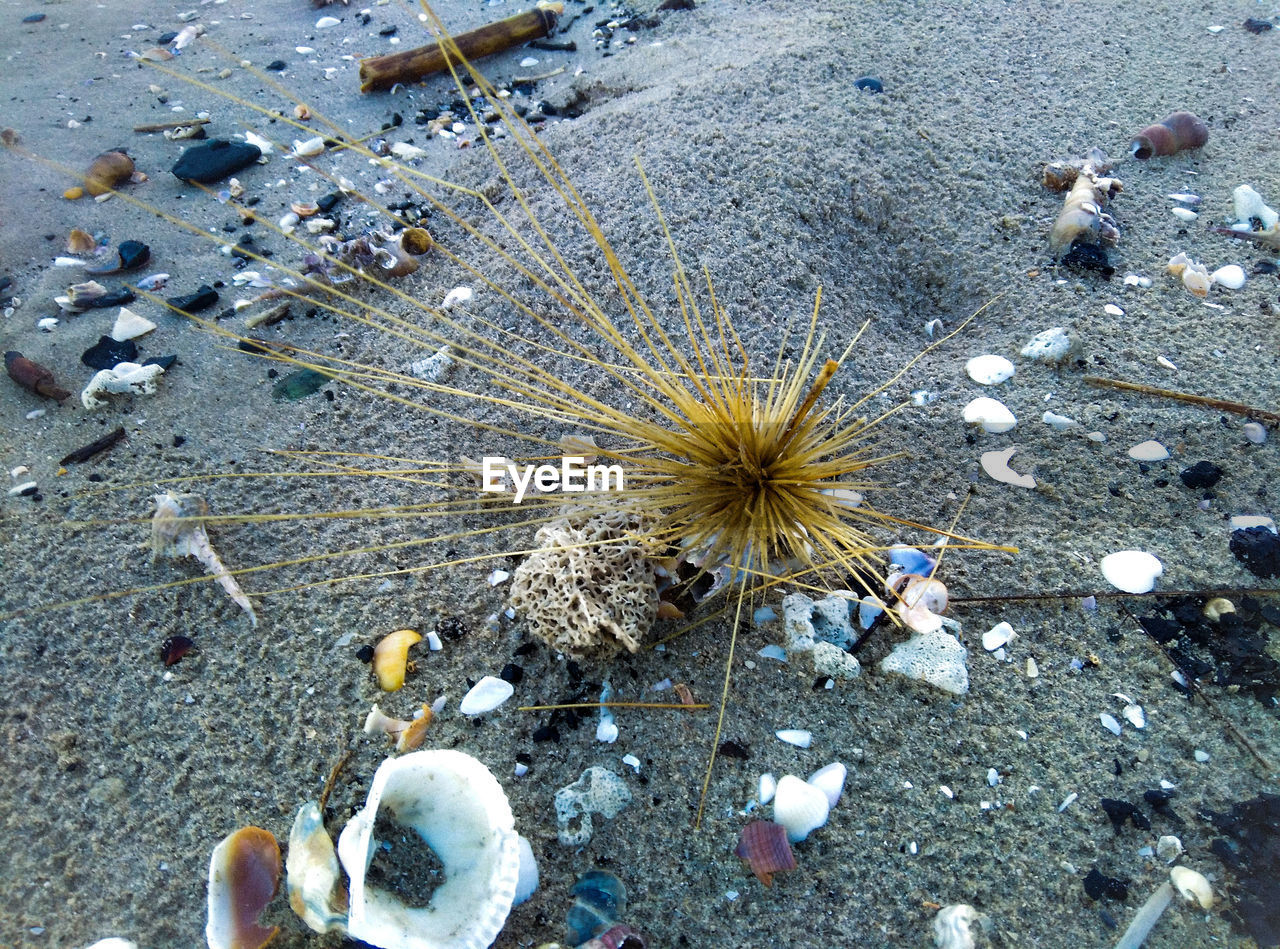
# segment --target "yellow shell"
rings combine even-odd
[[[85,175],[85,191],[90,195],[95,197],[114,189],[118,185],[128,181],[135,169],[133,160],[122,151],[110,151],[97,156],[91,164]]]
[[[411,629],[400,629],[389,634],[381,640],[375,648],[373,660],[373,670],[382,691],[396,691],[403,687],[406,674],[409,648],[420,641],[423,636]]]
[[[68,200],[75,200],[83,197],[85,192],[83,187],[75,186],[67,189],[63,192],[63,197]]]

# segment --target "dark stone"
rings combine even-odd
[[[730,758],[735,758],[741,760],[747,760],[750,756],[749,746],[728,739],[719,746],[719,755]]]
[[[168,304],[178,310],[188,314],[193,314],[213,306],[219,299],[218,293],[212,288],[207,285],[201,285],[194,293],[172,297],[167,299]]]
[[[1102,873],[1094,866],[1083,880],[1083,887],[1087,895],[1092,899],[1097,900],[1103,897],[1123,901],[1127,899],[1129,885],[1127,881],[1109,877]]]
[[[185,444],[186,437],[181,435],[175,434],[172,438],[172,447],[177,448]]]
[[[161,46],[167,45],[177,38],[178,34],[178,31],[166,31],[159,36],[156,43]]]
[[[1235,927],[1248,933],[1260,947],[1280,945],[1280,795],[1263,792],[1256,798],[1235,803],[1227,813],[1208,812],[1205,816],[1227,837],[1214,840],[1209,848],[1236,878],[1235,903],[1224,911]]]
[[[278,381],[272,388],[272,393],[275,398],[283,400],[296,401],[316,393],[332,380],[328,375],[313,369],[301,369],[290,373]]]
[[[120,243],[118,250],[121,270],[129,270],[140,267],[149,261],[151,256],[149,246],[138,241],[127,240]]]
[[[559,730],[553,725],[545,725],[538,728],[533,732],[532,737],[533,741],[538,742],[558,742],[560,738]]]
[[[178,358],[176,354],[171,355],[152,357],[145,360],[141,365],[155,365],[160,366],[166,372],[176,363]]]
[[[42,13],[34,13],[23,17],[21,23],[36,23],[41,22],[46,19],[46,14]]]
[[[523,678],[524,672],[522,667],[514,663],[507,663],[502,669],[500,673],[500,678],[514,685],[519,685]]]
[[[655,8],[659,11],[668,11],[691,10],[696,8],[695,0],[664,0]]]
[[[454,616],[447,617],[439,621],[436,626],[436,631],[443,639],[450,640],[458,639],[465,635],[468,631],[466,624],[461,618]]]
[[[1120,833],[1126,820],[1130,820],[1135,827],[1141,830],[1151,830],[1150,822],[1137,806],[1127,801],[1105,798],[1101,798],[1100,804],[1110,820],[1116,834]]]
[[[1172,809],[1170,803],[1176,792],[1159,789],[1145,791],[1143,797],[1156,813],[1178,825],[1186,824]]]
[[[514,656],[525,657],[537,652],[538,647],[537,642],[529,641],[516,648],[513,652]]]
[[[374,656],[374,647],[370,645],[367,644],[359,646],[355,654],[357,659],[363,663],[370,663]]]
[[[211,183],[219,181],[253,164],[263,154],[257,146],[247,143],[235,143],[221,139],[214,139],[204,144],[188,148],[173,167],[171,172],[177,177],[188,182]]]
[[[127,288],[117,288],[95,299],[76,304],[81,307],[93,309],[106,309],[126,305],[136,300],[136,294]]]
[[[1249,571],[1262,578],[1269,578],[1280,576],[1280,535],[1265,526],[1238,529],[1232,532],[1229,544],[1231,552]]]
[[[137,346],[131,339],[121,342],[114,340],[109,336],[101,336],[98,342],[83,353],[81,357],[82,363],[96,370],[112,369],[121,362],[133,362],[137,355]]]
[[[1205,489],[1213,487],[1221,478],[1223,471],[1220,467],[1208,461],[1201,461],[1181,471],[1179,477],[1188,488],[1197,489]]]
[[[334,192],[323,196],[316,201],[317,207],[321,213],[328,213],[341,201],[343,196],[340,192]]]
[[[1257,35],[1272,30],[1274,25],[1270,21],[1257,18],[1251,16],[1244,21],[1243,27],[1252,34]]]
[[[268,71],[274,71],[279,72],[284,70],[288,67],[286,61],[278,59],[269,63],[265,68]]]
[[[869,92],[873,94],[879,94],[884,91],[882,81],[877,77],[868,75],[859,77],[853,81],[854,88],[860,91]]]
[[[396,35],[398,31],[398,27],[394,25],[386,26],[380,29],[378,35],[387,37]]]
[[[527,766],[531,765],[533,760],[531,755],[526,752],[517,752],[514,759],[519,763]]]
[[[1109,262],[1105,249],[1096,244],[1075,242],[1061,260],[1063,265],[1082,270],[1097,272],[1108,280],[1113,276],[1115,269]]]

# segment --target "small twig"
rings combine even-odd
[[[354,753],[354,749],[348,747],[331,769],[321,793],[318,804],[319,812],[323,814],[327,801],[336,784],[338,777]]]
[[[102,437],[69,453],[60,460],[60,465],[65,466],[69,464],[81,463],[110,448],[125,437],[125,430],[121,425]]]
[[[142,133],[163,131],[171,129],[205,125],[213,120],[206,118],[196,118],[192,118],[140,125],[133,127],[134,133]]]
[[[1065,600],[1078,599],[1091,596],[1100,599],[1119,598],[1170,597],[1267,596],[1280,595],[1280,589],[1261,588],[1243,589],[1232,589],[1202,590],[1154,590],[1146,594],[1133,594],[1120,591],[1072,591],[1056,593],[1035,593],[1012,595],[958,597],[949,598],[949,604],[968,604],[1050,600]]]
[[[525,76],[517,76],[512,78],[512,83],[531,83],[541,81],[558,75],[566,71],[566,66],[562,66],[547,72],[535,75]]]
[[[1245,416],[1262,419],[1275,423],[1280,423],[1280,413],[1267,411],[1242,403],[1165,389],[1134,383],[1094,376],[1084,376],[1083,380],[1087,383],[1096,386],[1138,392],[1205,406]]]
[[[673,703],[620,702],[588,702],[548,705],[522,706],[516,709],[522,711],[539,711],[569,709],[607,708],[648,708],[686,710],[707,709],[711,705],[704,703],[695,704]]]

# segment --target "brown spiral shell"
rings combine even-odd
[[[97,196],[112,190],[118,185],[128,181],[135,169],[134,162],[125,152],[119,150],[106,152],[96,157],[89,167],[85,175],[85,191],[92,196]]]
[[[1130,151],[1136,159],[1145,160],[1155,156],[1169,156],[1186,149],[1201,147],[1208,141],[1208,126],[1192,112],[1178,111],[1171,114],[1160,122],[1149,126],[1138,133],[1131,142]]]
[[[747,866],[766,887],[771,885],[773,875],[778,872],[796,869],[796,863],[788,841],[785,828],[772,821],[754,821],[743,828],[735,854],[746,862]]]

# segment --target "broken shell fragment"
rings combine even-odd
[[[234,577],[229,573],[212,547],[201,520],[208,512],[208,505],[201,496],[193,494],[167,493],[154,496],[156,510],[152,519],[152,559],[195,557],[215,579],[227,594],[249,617],[253,626],[257,627],[257,619],[251,603]]]
[[[1108,582],[1121,591],[1132,594],[1144,594],[1154,589],[1156,581],[1162,573],[1163,567],[1159,559],[1147,552],[1139,550],[1123,550],[1105,556],[1101,562],[1101,569]]]
[[[969,926],[979,916],[973,906],[965,904],[953,904],[942,907],[938,912],[933,923],[934,943],[937,949],[973,949],[975,944]]]
[[[333,842],[325,828],[320,808],[316,802],[308,801],[298,812],[290,834],[286,870],[287,888],[291,909],[315,932],[324,933],[335,929],[345,932],[346,914],[335,910],[332,901],[339,878],[339,868]]]
[[[1174,866],[1170,872],[1170,881],[1186,901],[1194,901],[1199,904],[1201,908],[1208,910],[1212,908],[1215,902],[1215,897],[1208,881],[1203,875],[1196,871],[1184,866]]]
[[[75,227],[70,233],[66,248],[68,253],[81,255],[93,253],[97,248],[97,242],[90,233]]]
[[[290,205],[292,212],[300,218],[306,218],[315,215],[319,210],[318,204],[314,202],[309,202],[303,203],[295,202]]]
[[[23,356],[18,351],[7,351],[4,357],[6,371],[10,377],[22,387],[36,394],[61,402],[69,398],[71,393],[58,385],[55,377],[51,370]]]
[[[1131,155],[1140,160],[1146,160],[1154,156],[1170,156],[1187,149],[1202,147],[1208,141],[1209,133],[1207,125],[1193,113],[1186,111],[1176,111],[1160,121],[1141,130],[1130,143]]]
[[[512,906],[520,873],[520,849],[510,806],[501,785],[481,762],[463,753],[450,750],[426,750],[383,761],[375,774],[364,808],[349,821],[338,839],[338,858],[349,876],[349,894],[348,935],[383,949],[437,949],[444,946],[472,949],[488,947],[498,935]],[[380,847],[373,831],[378,818],[390,818],[403,832],[412,831],[428,846],[443,867],[443,882],[435,888],[426,906],[408,906],[396,892],[376,886],[367,878],[370,865]]]
[[[281,854],[274,836],[261,828],[247,825],[226,837],[214,850],[211,858],[208,885],[206,938],[210,949],[261,949],[277,934],[278,927],[267,928],[258,924],[258,917],[277,893],[281,869]]]
[[[497,708],[513,695],[514,687],[511,682],[492,676],[484,676],[468,692],[463,698],[458,708],[462,714],[470,716],[480,715]]]
[[[826,823],[831,807],[825,791],[792,775],[784,775],[778,782],[773,803],[775,820],[785,829],[787,838],[792,843],[802,841],[813,831]]]
[[[384,691],[396,691],[403,687],[408,663],[408,649],[422,640],[422,635],[411,629],[399,629],[385,636],[375,647],[372,666],[380,688]]]
[[[112,191],[119,185],[127,182],[134,173],[135,167],[133,160],[122,150],[112,150],[97,156],[90,165],[84,177],[84,190],[91,196],[95,197]]]
[[[111,333],[111,339],[120,342],[130,340],[141,336],[156,329],[156,324],[137,314],[126,307],[121,307]]]
[[[421,715],[413,719],[405,720],[388,716],[381,712],[379,706],[375,703],[366,718],[363,728],[364,733],[382,732],[394,741],[397,751],[410,751],[420,746],[433,717],[430,705],[422,706]]]
[[[988,397],[980,397],[969,402],[963,409],[963,418],[966,424],[979,426],[988,433],[1003,433],[1016,427],[1016,417],[1002,402]]]
[[[769,821],[756,820],[746,825],[742,830],[735,852],[764,886],[770,887],[775,873],[797,869],[797,865],[788,840],[786,829],[780,824]]]
[[[1033,475],[1025,474],[1019,474],[1009,466],[1009,461],[1017,451],[1017,447],[1002,450],[985,452],[980,456],[980,463],[985,473],[995,480],[1020,487],[1029,488],[1035,488],[1037,483]]]

